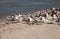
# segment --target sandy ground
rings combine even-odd
[[[36,25],[30,25],[19,23],[9,24],[1,23],[0,21],[0,39],[60,39],[60,25],[54,24],[48,24]]]

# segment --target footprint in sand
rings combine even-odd
[[[7,31],[3,29],[3,32]]]
[[[1,39],[2,39],[1,35],[0,38]]]

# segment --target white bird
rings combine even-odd
[[[56,21],[57,20],[57,16],[55,15],[53,15],[53,21]]]
[[[49,21],[44,17],[42,17],[42,21],[45,23]]]
[[[30,17],[29,18],[29,23],[32,24],[34,23],[34,19]]]
[[[48,20],[53,20],[53,19],[47,12],[46,17]]]
[[[29,16],[30,22],[34,20],[30,17]]]
[[[14,16],[7,16],[7,20],[10,21],[14,21]]]
[[[12,20],[11,16],[7,16],[7,21],[11,21]]]
[[[60,14],[57,19],[57,22],[60,22]]]
[[[24,19],[23,17],[19,17],[18,21],[22,23]]]
[[[53,15],[53,18],[56,19],[58,17],[55,15]]]
[[[18,15],[15,15],[15,20],[18,21],[19,17]]]
[[[47,19],[44,17],[42,17],[42,21],[45,23],[50,24],[54,22]]]
[[[17,16],[21,17],[23,15],[20,14]]]
[[[57,8],[53,7],[53,11],[54,10]]]
[[[41,18],[40,16],[39,18],[37,17],[34,19],[38,22],[42,21],[40,20]]]

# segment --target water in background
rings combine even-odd
[[[17,0],[19,1],[12,0],[14,1],[11,0],[12,1],[7,0],[9,1],[3,1],[5,0],[1,1],[0,2],[0,16],[11,15],[9,14],[15,13],[13,14],[18,13],[23,13],[24,12],[25,13],[31,11],[35,11],[39,10],[44,9],[55,7],[60,7],[59,3],[60,5],[60,3],[55,1],[49,2],[50,1],[46,1],[40,2],[42,1],[38,2],[40,1],[35,2],[37,1],[23,1]]]

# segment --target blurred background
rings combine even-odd
[[[31,11],[35,11],[45,9],[54,7],[59,8],[60,6],[60,0],[0,0],[0,18],[2,16],[9,15],[13,13],[13,14],[18,13],[26,13],[30,11],[33,12]]]

